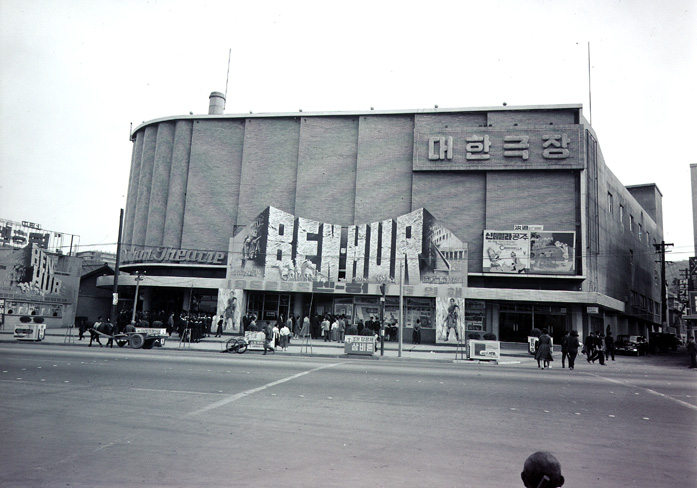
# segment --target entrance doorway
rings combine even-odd
[[[546,328],[556,344],[560,344],[561,338],[567,333],[567,308],[550,306],[522,304],[502,304],[500,308],[499,323],[499,330],[500,340],[506,342],[527,342],[527,338],[534,327],[541,330]]]

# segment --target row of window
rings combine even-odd
[[[637,292],[632,290],[631,293],[631,305],[643,311],[650,313],[654,315],[660,315],[661,311],[661,307],[660,303],[653,300]]]
[[[635,232],[635,226],[638,230],[637,238],[648,245],[651,245],[651,239],[649,231],[644,231],[642,222],[639,222],[636,226],[634,217],[631,213],[629,216],[629,230],[634,236]],[[608,191],[608,212],[614,220],[614,199],[612,193]],[[619,221],[623,228],[625,227],[626,211],[624,205],[620,204],[619,207]],[[640,220],[643,220],[643,211]]]

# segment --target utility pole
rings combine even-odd
[[[671,243],[666,243],[663,241],[659,244],[654,244],[657,253],[660,253],[661,273],[661,321],[664,331],[667,326],[667,297],[666,288],[665,265],[665,258],[666,248],[674,245]]]
[[[124,213],[124,209],[120,209],[120,215],[116,257],[114,278],[112,294],[112,301],[111,320],[112,324],[116,324],[117,319],[118,297],[118,285],[121,251],[122,230]]]
[[[384,356],[384,314],[386,295],[386,283],[382,283],[380,286],[381,295],[380,298],[380,318],[379,316],[380,322],[380,344],[381,356]]]

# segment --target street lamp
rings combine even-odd
[[[144,270],[141,275],[141,272],[137,272],[138,274],[136,278],[135,279],[136,283],[136,287],[132,315],[131,322],[134,323],[135,321],[136,313],[138,298],[139,290],[139,286],[140,282],[144,279],[143,275],[145,272]]]

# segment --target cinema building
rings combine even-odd
[[[609,328],[615,333],[645,334],[661,326],[660,274],[654,244],[662,242],[662,196],[655,184],[625,187],[606,166],[595,132],[582,115],[582,105],[568,105],[318,113],[222,114],[222,94],[213,92],[209,114],[167,117],[143,123],[132,132],[133,151],[122,241],[121,270],[121,293],[132,293],[137,279],[145,310],[220,312],[231,316],[227,331],[240,331],[240,316],[251,310],[264,322],[292,314],[343,313],[353,322],[378,315],[384,302],[384,317],[398,317],[401,289],[406,339],[417,318],[423,326],[423,342],[456,342],[456,336],[446,324],[449,310],[457,308],[457,337],[493,332],[501,341],[525,341],[531,328],[549,328],[556,338],[572,328],[582,333]]]

